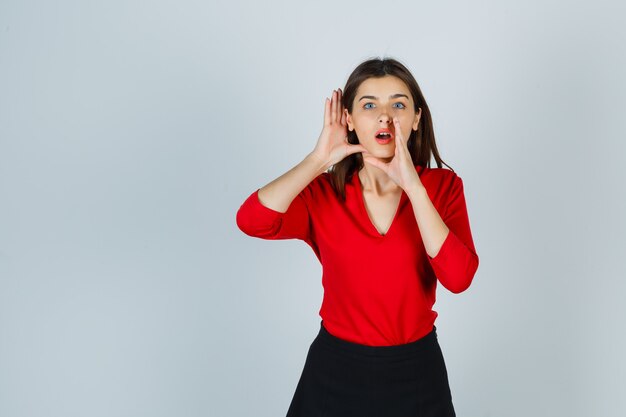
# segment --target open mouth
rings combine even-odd
[[[394,136],[392,132],[388,129],[379,129],[381,130],[377,131],[375,136],[377,143],[382,144],[386,144],[390,143]]]

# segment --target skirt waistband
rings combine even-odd
[[[351,342],[337,337],[329,333],[321,320],[320,325],[320,330],[318,334],[317,339],[330,346],[347,352],[364,356],[379,357],[391,357],[401,355],[418,353],[424,350],[432,347],[433,343],[437,344],[436,326],[433,325],[433,330],[423,337],[415,341],[406,344],[385,346],[372,346]]]

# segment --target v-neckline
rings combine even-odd
[[[369,215],[367,208],[360,178],[356,170],[353,175],[355,177],[356,185],[356,191],[358,195],[359,204],[366,219],[370,229],[377,237],[382,238],[387,237],[394,227],[394,224],[397,223],[397,220],[404,202],[408,197],[408,196],[404,190],[402,192],[397,206],[396,211],[390,224],[388,228],[383,235],[381,234],[376,227]]]

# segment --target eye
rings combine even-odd
[[[405,108],[405,105],[403,103],[397,102],[399,103],[394,103],[399,105],[402,106],[397,108],[403,108],[401,109]]]
[[[366,110],[367,109],[373,108],[371,107],[366,107],[370,105],[374,106],[373,105],[373,103],[367,103],[363,106]]]

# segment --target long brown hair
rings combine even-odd
[[[395,76],[404,82],[410,90],[413,100],[415,113],[421,107],[422,111],[417,131],[412,130],[407,143],[409,152],[414,165],[421,165],[430,168],[430,161],[433,156],[439,169],[443,163],[453,171],[451,167],[442,160],[437,149],[431,115],[428,107],[416,80],[407,68],[397,60],[390,58],[371,58],[358,65],[350,75],[343,90],[342,104],[351,115],[353,107],[353,102],[358,88],[362,82],[369,78],[378,78],[388,75]],[[341,201],[345,201],[345,183],[351,180],[353,174],[362,168],[364,163],[361,153],[359,152],[350,155],[329,168],[331,184],[336,194]],[[359,144],[358,138],[355,131],[348,131],[348,143],[353,144]]]

